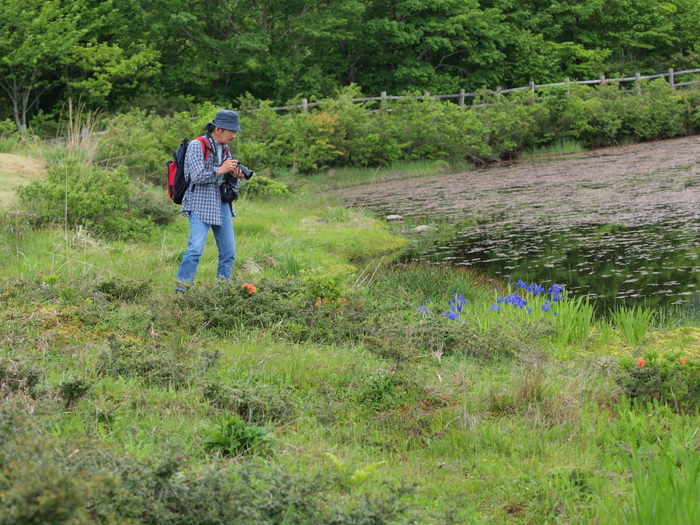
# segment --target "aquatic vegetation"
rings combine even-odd
[[[651,310],[639,307],[623,307],[612,312],[611,317],[614,324],[621,333],[625,341],[630,345],[635,346],[641,343],[645,336],[654,319],[654,314]]]

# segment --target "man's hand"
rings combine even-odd
[[[217,171],[217,176],[222,176],[226,174],[226,173],[230,173],[232,177],[240,179],[244,178],[244,174],[238,169],[238,161],[230,158],[224,161]]]

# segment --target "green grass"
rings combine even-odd
[[[467,163],[451,163],[441,160],[429,161],[402,162],[390,167],[372,168],[353,168],[347,167],[333,168],[324,173],[305,176],[301,178],[286,176],[280,173],[280,180],[289,184],[297,190],[311,188],[317,190],[321,189],[328,190],[399,179],[408,179],[416,177],[437,176],[446,174],[473,171],[473,164]]]
[[[648,330],[654,321],[654,314],[651,310],[639,307],[623,307],[612,312],[611,317],[614,324],[621,332],[625,341],[629,344],[635,346],[639,344],[646,335]]]
[[[109,499],[131,495],[122,509],[159,509],[168,494],[202,494],[208,509],[226,508],[216,490],[244,478],[260,491],[271,484],[235,469],[280,469],[281,487],[301,487],[322,479],[324,506],[339,505],[337,513],[377,511],[374,521],[362,521],[357,513],[342,523],[653,523],[656,515],[672,515],[682,521],[697,512],[698,468],[688,451],[700,446],[698,413],[678,413],[666,405],[633,403],[623,396],[615,381],[617,357],[635,358],[637,351],[683,352],[689,361],[700,359],[700,328],[689,319],[681,329],[668,319],[630,347],[620,331],[594,318],[586,298],[570,298],[556,305],[557,316],[541,311],[542,297],[527,297],[533,313],[517,308],[496,312],[490,309],[499,293],[470,271],[441,266],[392,264],[406,241],[391,234],[381,221],[303,191],[277,200],[244,200],[236,205],[237,261],[233,283],[254,282],[262,295],[271,280],[290,278],[303,285],[305,275],[350,272],[348,301],[325,305],[337,334],[367,322],[379,333],[373,344],[365,338],[328,339],[317,324],[307,327],[309,337],[291,337],[288,323],[303,320],[264,316],[287,300],[273,295],[259,312],[251,301],[234,323],[213,328],[201,312],[216,312],[211,304],[181,305],[171,287],[188,232],[184,218],[159,229],[145,242],[108,242],[84,231],[3,229],[0,263],[0,392],[6,409],[0,420],[0,451],[0,492],[10,490],[4,480],[27,473],[11,490],[15,511],[28,504],[32,487],[42,495],[56,489],[39,484],[39,468],[66,476],[61,485],[77,498],[73,518],[110,514]],[[211,451],[204,444],[224,420],[250,413],[265,414],[245,424],[266,429],[272,453],[226,460],[239,449],[224,440]],[[193,292],[215,294],[216,249],[209,240]],[[468,300],[458,322],[447,321],[442,315],[455,291]],[[415,486],[400,499],[406,512],[391,514],[399,507],[375,500],[406,484]],[[295,523],[305,515],[298,501],[269,523]],[[68,407],[61,386],[77,380],[88,389]],[[108,296],[99,284],[111,280],[128,284],[124,296]],[[301,294],[286,315],[295,316],[314,307]],[[454,339],[442,354],[430,352],[441,336]],[[431,319],[423,319],[417,309],[431,299]],[[269,509],[272,501],[260,501],[248,508]],[[427,338],[419,329],[425,325],[437,331]],[[43,464],[32,447],[38,447],[48,456]],[[348,176],[348,180],[373,176],[369,171]],[[211,479],[206,491],[196,484]]]
[[[573,139],[562,139],[554,143],[532,149],[532,150],[524,152],[522,156],[523,159],[533,160],[550,159],[560,156],[575,153],[585,152],[585,148],[577,141]]]

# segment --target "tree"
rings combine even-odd
[[[0,13],[0,85],[9,98],[15,123],[22,134],[27,129],[27,114],[44,91],[58,81],[55,75],[58,65],[72,55],[84,33],[76,24],[76,19],[63,11],[60,0],[6,0]]]
[[[21,134],[26,131],[29,112],[35,107],[43,94],[50,93],[53,99],[45,106],[50,109],[69,95],[79,98],[89,107],[106,104],[115,91],[134,89],[144,80],[156,74],[158,70],[158,53],[152,48],[136,42],[128,51],[111,42],[110,25],[114,23],[114,10],[109,2],[97,2],[91,7],[81,0],[7,0],[0,11],[0,86],[8,98],[15,123]]]

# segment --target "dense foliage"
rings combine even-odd
[[[169,111],[183,107],[190,100],[227,104],[246,93],[278,103],[303,97],[330,97],[340,88],[354,83],[366,94],[426,91],[441,93],[486,87],[524,85],[530,80],[547,83],[568,77],[580,80],[606,75],[660,72],[671,66],[679,70],[697,66],[700,52],[700,5],[694,0],[607,0],[514,2],[510,0],[429,0],[233,1],[156,0],[149,2],[121,0],[79,2],[75,0],[8,0],[0,15],[0,121],[9,119],[22,130],[34,119],[37,123],[58,117],[67,98],[80,99],[90,107],[112,111],[137,106]]]

